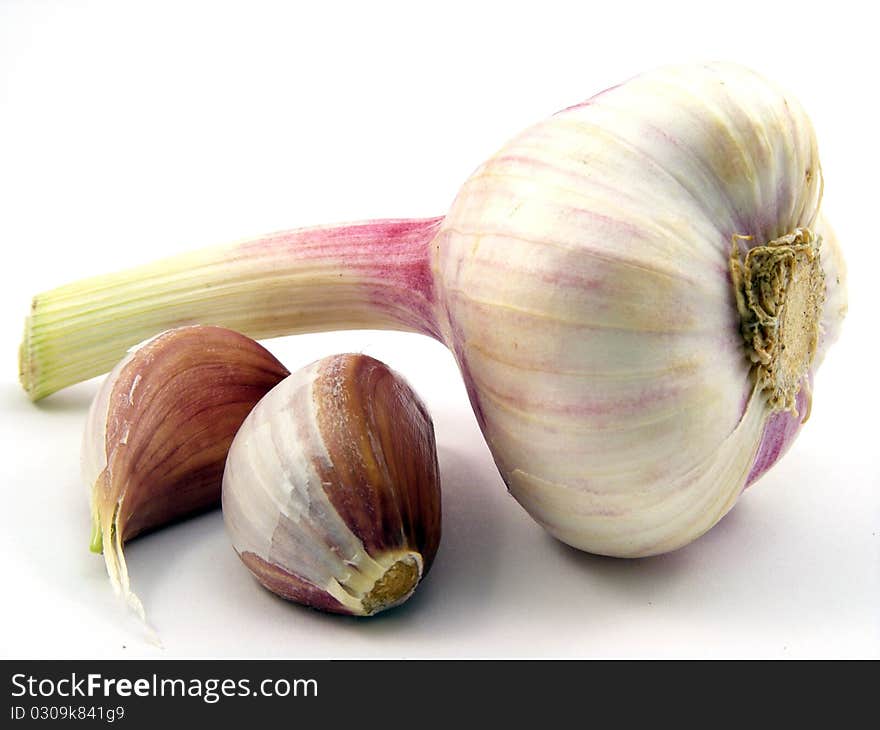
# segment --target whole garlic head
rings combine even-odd
[[[230,448],[223,480],[222,501],[225,522],[235,550],[260,583],[282,597],[325,611],[368,616],[407,600],[428,570],[439,546],[441,519],[438,467],[432,421],[420,399],[400,377],[381,362],[364,355],[348,354],[329,357],[303,368],[282,381],[260,401],[242,425]]]
[[[703,534],[728,512],[744,489],[773,465],[792,442],[808,412],[813,378],[846,313],[845,271],[839,247],[820,210],[823,179],[814,129],[800,104],[761,76],[736,64],[712,63],[669,67],[638,76],[525,130],[475,171],[462,188],[433,243],[434,284],[440,295],[442,338],[456,354],[479,424],[510,492],[553,536],[581,550],[620,557],[640,557],[675,550]]]

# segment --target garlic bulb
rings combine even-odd
[[[199,252],[49,292],[36,297],[22,352],[22,381],[35,398],[104,367],[129,340],[183,320],[221,322],[259,338],[314,330],[366,327],[412,330],[437,338],[451,349],[462,372],[475,414],[510,493],[553,535],[577,548],[617,556],[643,556],[676,549],[705,532],[730,509],[745,486],[765,472],[788,447],[808,412],[813,375],[839,330],[846,308],[843,260],[835,239],[820,213],[823,181],[814,131],[798,102],[749,69],[730,64],[693,64],[646,73],[559,113],[514,137],[466,181],[445,218],[380,221],[292,231]],[[126,327],[82,340],[81,322],[97,323],[117,315]]]
[[[368,616],[407,600],[428,570],[439,546],[441,519],[438,469],[432,422],[423,404],[406,383],[383,363],[363,355],[338,355],[321,360],[294,373],[267,394],[244,421],[230,448],[223,480],[223,515],[235,549],[247,567],[266,588],[287,599],[330,612]]]
[[[705,532],[731,508],[744,487],[784,451],[808,411],[812,374],[838,330],[846,308],[841,256],[835,240],[818,216],[823,179],[813,130],[801,106],[757,75],[734,65],[676,67],[641,76],[528,129],[477,170],[462,189],[434,243],[434,263],[448,329],[480,423],[511,494],[553,535],[576,548],[617,556],[643,556],[676,549]],[[768,317],[786,326],[773,355],[752,338],[755,321],[746,304],[763,291]],[[763,252],[749,282],[742,281],[746,252]]]
[[[92,551],[102,552],[114,590],[123,596],[143,618],[143,608],[131,589],[122,543],[139,534],[219,504],[226,453],[239,426],[258,400],[289,373],[264,347],[244,336],[221,327],[191,326],[167,331],[131,351],[104,381],[91,406],[82,442],[82,475],[90,490],[92,517]]]

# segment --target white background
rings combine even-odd
[[[247,657],[636,656],[879,657],[880,648],[880,462],[878,442],[878,165],[875,25],[860,13],[865,3],[521,3],[384,3],[0,2],[0,239],[3,255],[0,301],[0,462],[3,502],[0,508],[0,655],[22,657],[243,656]],[[850,266],[851,316],[817,379],[812,419],[787,457],[715,529],[685,549],[653,559],[623,561],[581,554],[550,539],[507,494],[471,414],[453,359],[441,345],[420,336],[366,332],[278,339],[268,344],[291,369],[338,351],[365,351],[402,372],[426,400],[435,420],[444,488],[444,537],[434,570],[408,605],[368,621],[326,616],[278,600],[255,584],[229,547],[218,511],[130,543],[127,553],[134,584],[165,647],[153,647],[113,600],[101,558],[88,552],[89,515],[78,464],[81,429],[96,380],[32,405],[17,386],[16,352],[30,295],[76,278],[142,262],[159,255],[300,225],[378,217],[435,215],[444,211],[471,170],[521,128],[636,73],[663,63],[707,59],[739,60],[772,77],[801,99],[817,129],[826,181],[825,209],[836,227]]]

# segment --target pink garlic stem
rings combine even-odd
[[[200,250],[121,272],[91,278],[35,296],[20,353],[20,378],[31,399],[37,400],[59,389],[110,370],[130,347],[168,328],[194,324],[220,325],[258,339],[308,332],[369,328],[411,331],[440,337],[435,317],[433,280],[429,262],[429,247],[444,218],[380,220],[281,232],[242,242]]]

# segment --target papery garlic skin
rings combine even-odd
[[[798,104],[753,72],[726,63],[671,68],[645,74],[560,113],[524,132],[478,169],[461,190],[434,244],[436,277],[447,321],[443,340],[452,343],[481,427],[512,495],[554,536],[582,550],[618,556],[643,556],[676,549],[705,532],[729,510],[747,482],[772,408],[755,388],[752,365],[743,340],[728,260],[734,239],[745,249],[767,243],[802,227],[817,230],[822,178],[813,127]],[[839,252],[833,236],[823,236],[819,250],[826,286],[819,354],[804,376],[808,378],[838,331],[846,307]]]
[[[427,571],[438,549],[440,534],[439,476],[432,423],[422,402],[400,378],[380,362],[363,355],[338,355],[318,361],[292,374],[264,397],[244,422],[229,451],[223,482],[223,515],[236,552],[262,585],[283,597],[330,612],[369,615],[406,601]]]
[[[93,400],[85,426],[81,455],[82,476],[90,491],[92,518],[91,550],[103,553],[113,589],[124,596],[141,617],[144,610],[131,589],[122,544],[139,534],[219,504],[225,457],[237,428],[258,400],[289,373],[286,368],[258,343],[243,335],[221,327],[191,326],[166,331],[134,348],[109,374]]]

